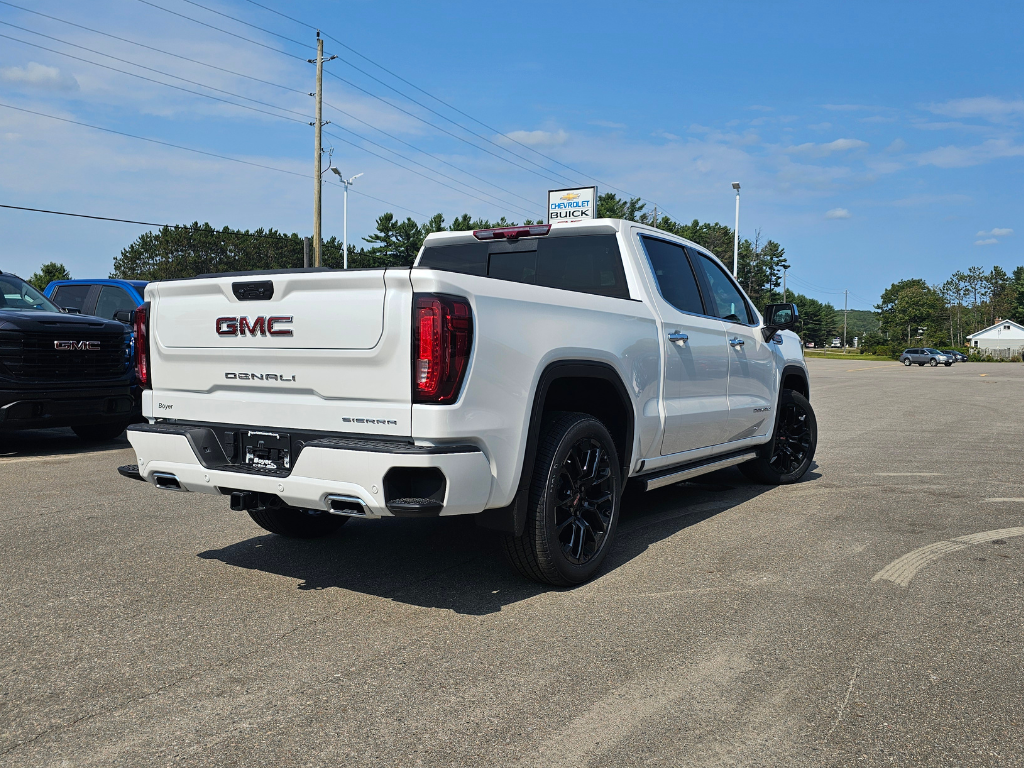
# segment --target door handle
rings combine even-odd
[[[737,338],[733,338],[729,340],[729,344],[734,347],[739,347],[744,345],[744,340]]]
[[[668,339],[672,342],[681,342],[685,343],[688,339],[688,335],[685,333],[677,331],[673,331],[668,334]]]

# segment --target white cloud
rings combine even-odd
[[[561,129],[555,132],[542,130],[526,131],[521,130],[508,132],[504,137],[531,146],[556,145],[564,144],[568,140],[569,134],[565,131]]]
[[[1013,229],[1009,228],[994,228],[989,231],[979,231],[975,236],[981,238],[992,237],[1005,237],[1013,234]]]
[[[997,244],[998,240],[994,238],[987,238],[989,239],[977,240],[975,243],[976,246],[984,246]]]
[[[825,218],[830,219],[847,219],[851,218],[850,212],[844,208],[835,208],[825,212]]]
[[[827,130],[832,128],[832,123],[826,122],[810,125],[808,127],[813,130]]]
[[[996,97],[987,96],[952,100],[938,104],[931,104],[926,107],[929,111],[939,114],[952,117],[975,117],[984,119],[994,122],[1003,122],[1010,118],[1024,115],[1024,99],[1007,100]]]
[[[592,125],[613,129],[623,129],[628,127],[626,124],[622,123],[604,120],[594,120],[589,122]]]
[[[662,138],[672,141],[676,141],[681,140],[679,136],[663,130],[653,131],[651,135],[655,137]]]
[[[887,152],[900,152],[906,149],[907,145],[905,141],[900,138],[896,138],[886,149]]]
[[[958,168],[969,167],[1002,158],[1024,156],[1024,145],[1017,145],[1006,139],[992,139],[971,147],[944,146],[918,155],[916,159],[919,165],[932,165],[942,168]]]
[[[834,141],[827,143],[818,144],[810,142],[788,148],[786,151],[798,154],[804,154],[817,157],[824,157],[836,152],[840,152],[869,147],[868,143],[857,139],[841,138]]]
[[[62,72],[56,67],[48,66],[33,62],[29,62],[23,67],[16,66],[0,68],[0,79],[6,82],[25,85],[49,90],[66,91],[75,91],[79,89],[79,83],[74,76]]]

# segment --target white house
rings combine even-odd
[[[1014,353],[1024,348],[1024,326],[1011,320],[998,320],[995,324],[981,331],[967,336],[971,347],[980,350],[1010,350]]]

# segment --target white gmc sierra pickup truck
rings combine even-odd
[[[167,490],[222,494],[269,532],[309,538],[333,532],[350,517],[477,515],[481,525],[501,531],[510,562],[526,577],[564,587],[592,577],[613,543],[625,482],[650,490],[735,464],[757,482],[796,482],[811,465],[818,435],[800,341],[790,330],[798,320],[794,304],[772,304],[763,318],[720,262],[701,247],[653,228],[622,220],[600,219],[586,223],[430,234],[413,268],[354,270],[294,270],[212,276],[152,283],[136,316],[137,364],[147,422],[127,430],[138,461],[119,472]]]

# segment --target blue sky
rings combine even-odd
[[[349,201],[350,241],[372,232],[376,216],[388,209],[420,220],[436,212],[516,219],[542,215],[546,190],[595,177],[601,191],[623,190],[654,202],[675,218],[733,222],[732,180],[743,182],[741,235],[776,239],[787,249],[792,287],[842,306],[842,290],[851,290],[850,307],[868,308],[892,281],[915,276],[939,283],[957,268],[1024,265],[1021,185],[1024,168],[1021,5],[1008,3],[793,3],[349,3],[259,1],[310,23],[440,100],[424,94],[328,38],[325,51],[342,55],[326,67],[325,90],[325,112],[336,164],[348,175],[363,172]],[[55,20],[0,3],[0,34],[284,116],[281,120],[0,37],[0,103],[289,171],[282,173],[123,137],[0,106],[0,203],[167,223],[201,221],[236,227],[271,226],[308,235],[312,227],[312,108],[314,31],[243,0],[195,0],[202,5],[307,45],[297,44],[225,18],[185,0],[9,0]],[[76,277],[106,276],[116,255],[146,227],[69,219],[0,209],[0,267],[26,276],[50,259],[66,263]],[[324,192],[324,233],[341,235],[341,189],[331,184]],[[139,43],[267,81],[262,83],[133,45]],[[368,153],[364,147],[432,177],[449,174],[450,189]],[[61,18],[132,42],[117,40],[57,21]],[[356,133],[405,156],[367,145]],[[223,29],[205,27],[168,10]]]

